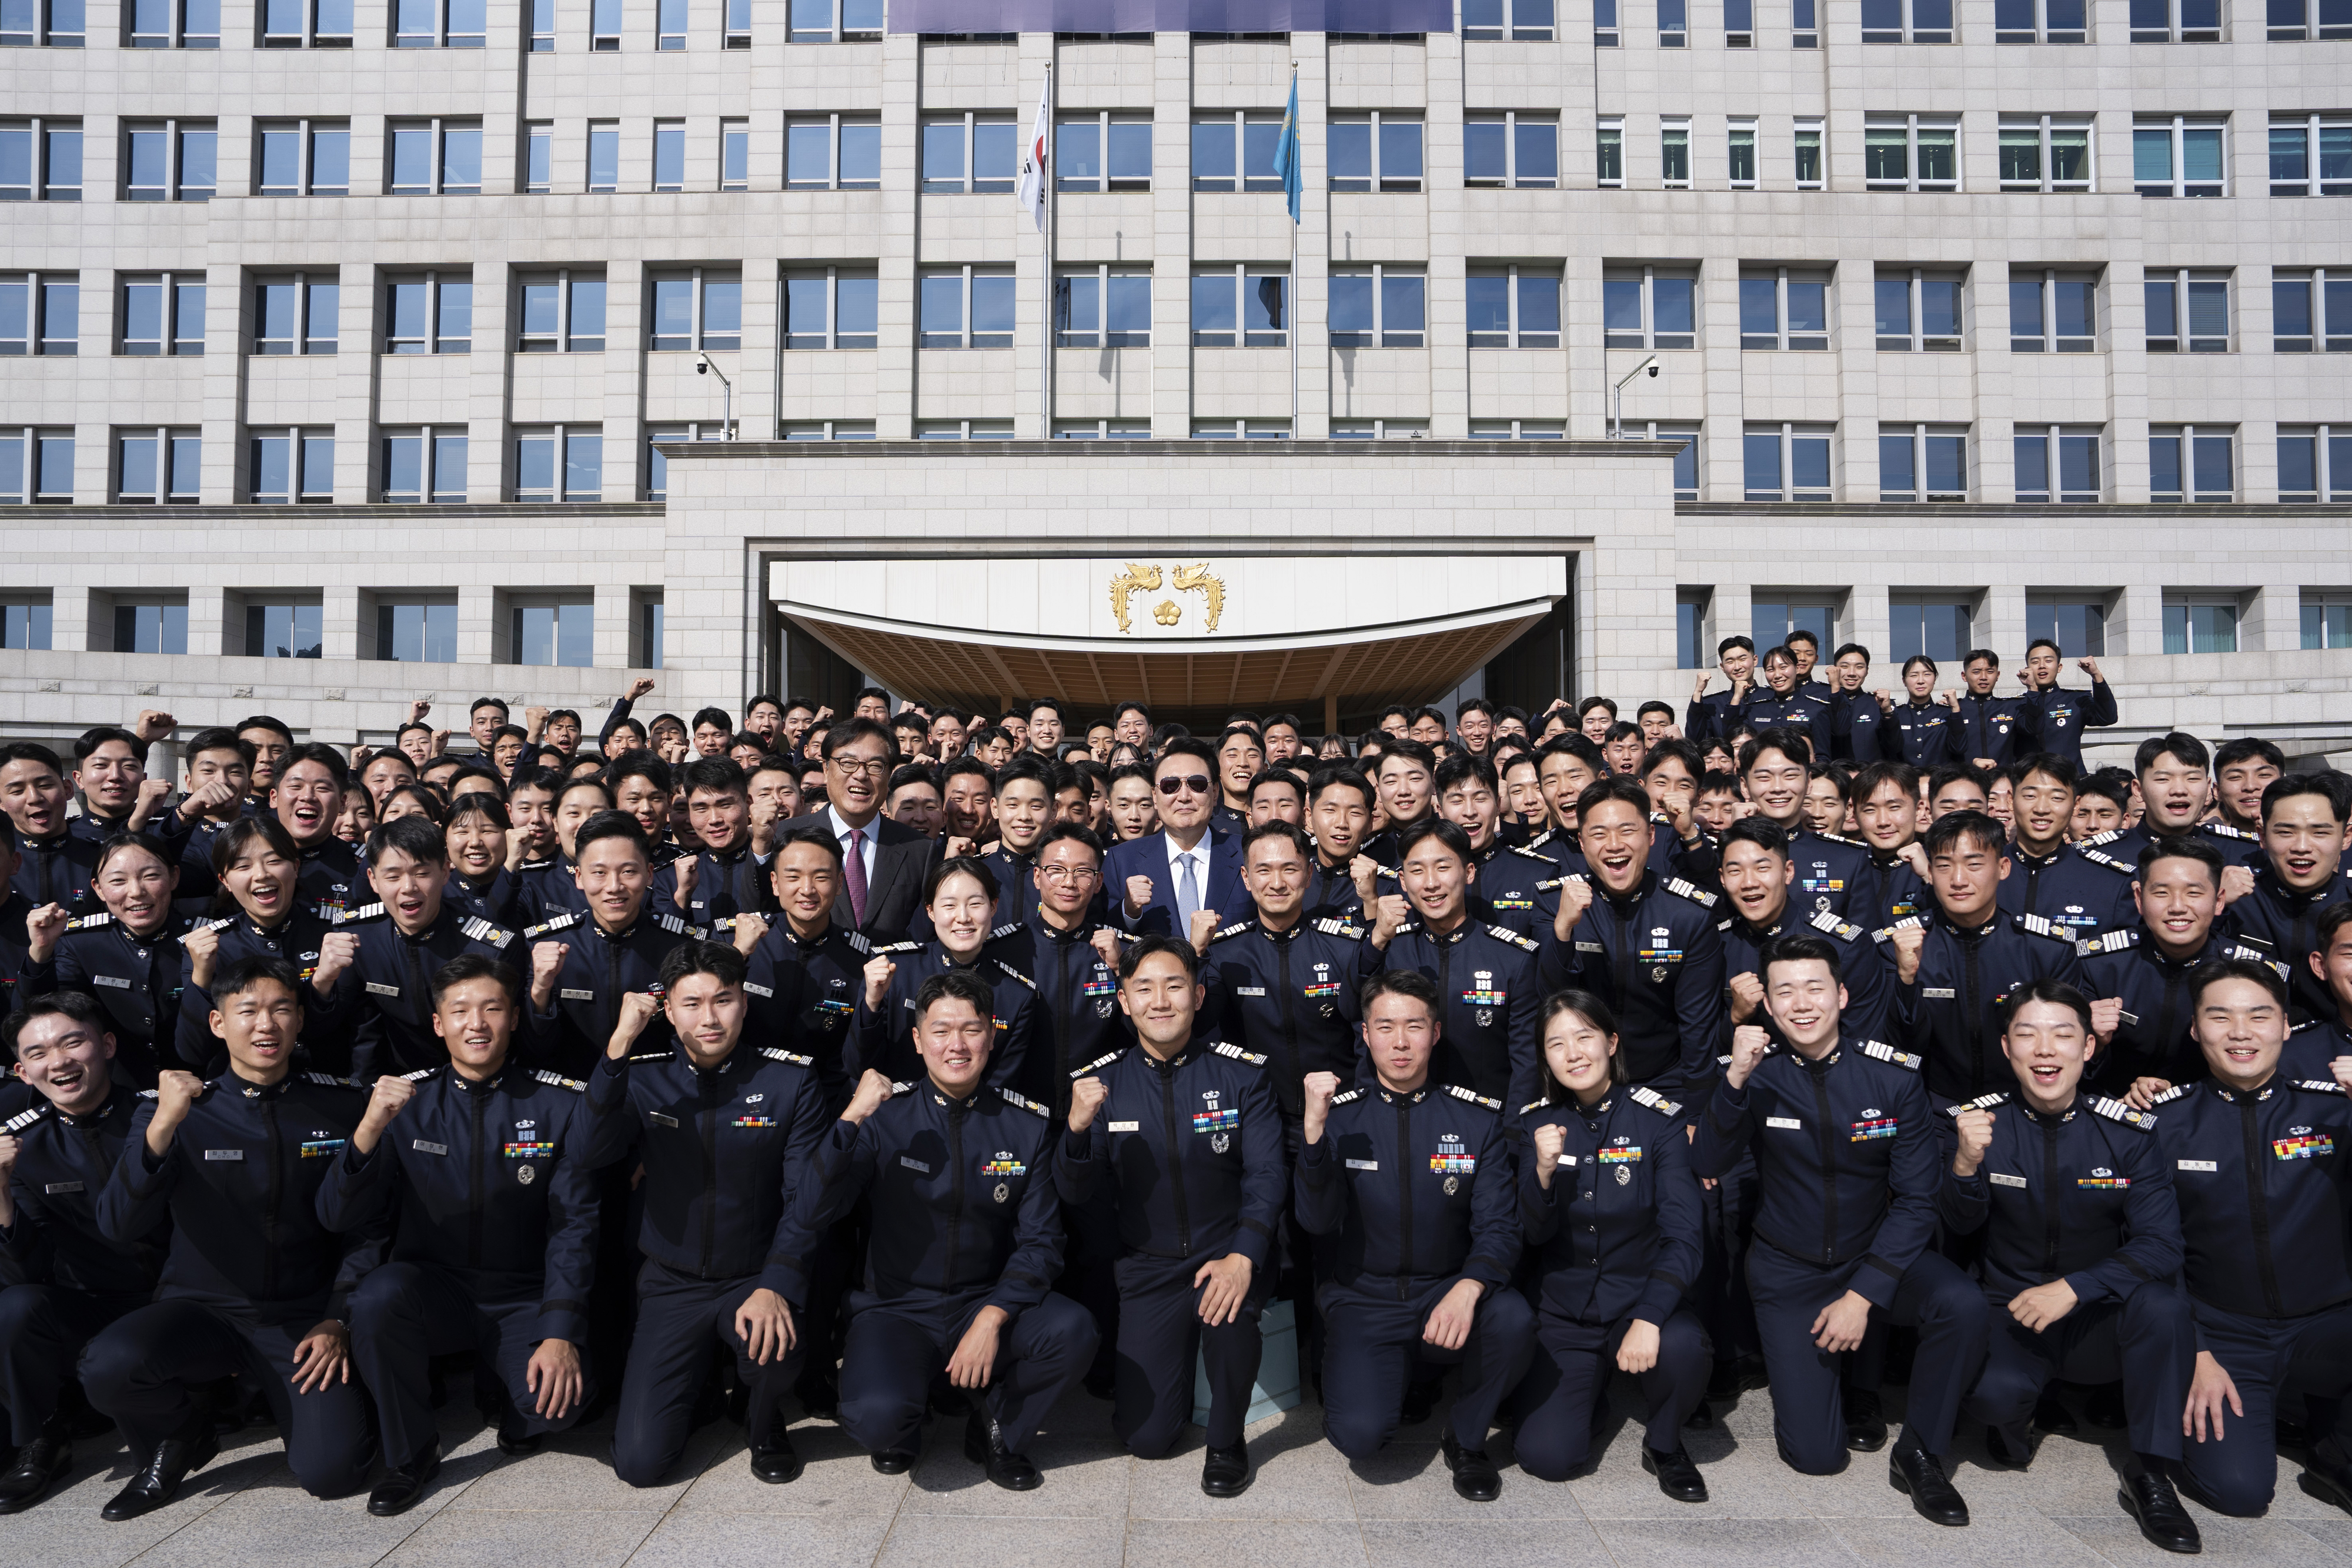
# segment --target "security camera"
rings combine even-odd
[[[1648,378],[1654,379],[1660,374],[1660,366],[1653,362],[1647,370]]]
[[[695,369],[698,375],[708,373],[712,369],[707,353],[698,353],[695,364]]]

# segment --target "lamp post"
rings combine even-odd
[[[1654,380],[1659,372],[1656,355],[1653,352],[1612,385],[1612,439],[1622,440],[1622,395],[1623,385],[1646,370]]]
[[[712,363],[707,353],[698,354],[696,367],[697,374],[709,373],[718,375],[722,386],[722,419],[723,439],[730,442],[737,437],[731,416],[731,381]]]

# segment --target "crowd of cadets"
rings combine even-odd
[[[1960,695],[1914,659],[1901,703],[1866,690],[1867,653],[1839,649],[1825,685],[1801,635],[1763,655],[1734,638],[1690,707],[1391,708],[1356,742],[1253,714],[1197,737],[1130,703],[1084,729],[1050,700],[990,717],[860,695],[847,716],[797,699],[640,721],[620,699],[591,748],[577,714],[475,703],[467,748],[415,706],[392,747],[348,758],[266,716],[187,737],[183,790],[142,774],[170,714],[84,734],[67,760],[33,743],[0,747],[11,1080],[0,1109],[0,1391],[15,1450],[0,1511],[31,1507],[70,1469],[73,1441],[119,1425],[136,1467],[108,1518],[159,1508],[240,1420],[274,1418],[303,1486],[397,1513],[434,1482],[439,1357],[471,1356],[478,1402],[509,1453],[609,1406],[617,1473],[651,1486],[730,1404],[762,1480],[795,1478],[788,1402],[838,1421],[887,1474],[912,1464],[930,1411],[965,1409],[964,1451],[1003,1487],[1040,1484],[1024,1448],[1057,1396],[1083,1383],[1138,1456],[1166,1454],[1192,1414],[1196,1361],[1210,1390],[1202,1489],[1231,1497],[1253,1478],[1244,1432],[1269,1301],[1288,1302],[1330,1441],[1359,1459],[1433,1411],[1456,1365],[1442,1450],[1463,1497],[1496,1497],[1496,1427],[1527,1475],[1559,1481],[1589,1466],[1612,1370],[1639,1382],[1643,1462],[1671,1498],[1707,1496],[1681,1434],[1765,1386],[1784,1461],[1822,1474],[1890,1441],[1878,1389],[1908,1383],[1889,1479],[1937,1523],[1968,1521],[1949,1458],[1964,1415],[2004,1466],[2082,1420],[2127,1432],[2119,1499],[2157,1545],[2199,1549],[2179,1490],[2234,1516],[2264,1511],[2284,1451],[2312,1493],[2352,1510],[2351,948],[2343,775],[2290,770],[2268,741],[2157,735],[2125,769],[2084,767],[2083,731],[2116,719],[2107,688],[2061,689],[2059,649],[2041,642],[2006,698],[1991,653],[1970,653]]]

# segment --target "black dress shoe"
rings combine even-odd
[[[1501,1481],[1499,1471],[1484,1450],[1462,1448],[1449,1427],[1442,1434],[1441,1448],[1444,1458],[1454,1477],[1454,1488],[1458,1495],[1467,1500],[1484,1502],[1495,1500],[1499,1495]]]
[[[1762,1357],[1756,1355],[1743,1355],[1726,1361],[1717,1361],[1714,1364],[1706,1395],[1707,1400],[1727,1402],[1736,1400],[1742,1391],[1764,1387],[1768,1382]]]
[[[2306,1494],[2352,1512],[2352,1466],[2331,1466],[2315,1461],[2299,1475],[2298,1485]]]
[[[2022,1435],[2008,1432],[1997,1426],[1988,1425],[1984,1432],[1984,1443],[1989,1457],[1999,1465],[2021,1470],[2030,1468],[2039,1446],[2039,1432],[2032,1425]]]
[[[1115,1397],[1115,1377],[1109,1374],[1097,1374],[1090,1371],[1083,1379],[1082,1385],[1086,1393],[1095,1398],[1105,1401],[1112,1401]]]
[[[869,1461],[874,1470],[880,1474],[893,1476],[905,1474],[912,1467],[916,1456],[910,1451],[886,1449],[871,1453]]]
[[[1955,1527],[1966,1526],[1970,1521],[1967,1505],[1946,1474],[1940,1462],[1922,1448],[1898,1445],[1890,1454],[1889,1479],[1895,1489],[1911,1497],[1915,1511],[1933,1523]]]
[[[1042,1475],[1026,1457],[1013,1452],[1004,1446],[1000,1429],[981,1406],[976,1403],[965,1427],[964,1452],[967,1458],[983,1467],[991,1482],[1009,1491],[1027,1491],[1042,1486]]]
[[[2165,1476],[2144,1469],[2128,1478],[2117,1495],[2126,1511],[2134,1516],[2145,1539],[2163,1550],[2186,1554],[2201,1553],[2201,1539],[2193,1520],[2181,1504],[2171,1482]]]
[[[1708,1500],[1708,1490],[1700,1471],[1685,1451],[1679,1447],[1671,1453],[1658,1451],[1644,1444],[1641,1452],[1643,1469],[1657,1478],[1662,1493],[1676,1500],[1690,1503],[1703,1503]]]
[[[796,1390],[803,1409],[811,1418],[831,1421],[838,1420],[839,1396],[837,1383],[833,1375],[811,1375],[802,1379]]]
[[[2079,1435],[2079,1424],[2065,1404],[2056,1385],[2044,1385],[2031,1417],[2033,1427],[2043,1433],[2067,1437]]]
[[[1230,1447],[1208,1448],[1205,1454],[1201,1483],[1202,1491],[1211,1497],[1226,1498],[1237,1496],[1247,1490],[1254,1478],[1245,1443],[1238,1443]]]
[[[2118,1382],[2096,1385],[2088,1390],[2084,1396],[2084,1416],[2093,1426],[2107,1429],[2121,1429],[2128,1424],[2122,1383]]]
[[[392,1517],[404,1512],[419,1501],[442,1466],[437,1444],[433,1446],[423,1460],[387,1471],[370,1492],[366,1511],[375,1517]]]
[[[803,1463],[784,1432],[774,1432],[770,1435],[770,1447],[751,1448],[750,1458],[751,1469],[756,1478],[770,1484],[787,1484],[798,1479],[803,1470]]]
[[[1847,1389],[1842,1394],[1845,1447],[1857,1452],[1875,1452],[1886,1443],[1888,1433],[1878,1395],[1873,1390]]]
[[[1702,1399],[1685,1419],[1683,1425],[1685,1430],[1697,1430],[1711,1429],[1717,1426],[1718,1420],[1706,1400]]]
[[[218,1453],[218,1438],[209,1414],[201,1414],[184,1434],[163,1440],[135,1476],[101,1509],[101,1517],[112,1522],[139,1518],[173,1501],[186,1476],[210,1462]]]
[[[496,1437],[496,1446],[501,1454],[515,1457],[527,1457],[538,1453],[543,1446],[544,1434],[511,1435],[501,1429]]]
[[[0,1515],[20,1512],[40,1501],[70,1468],[71,1445],[62,1437],[45,1431],[19,1449],[5,1474],[0,1474]]]

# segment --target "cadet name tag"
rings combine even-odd
[[[92,977],[93,983],[99,986],[127,989],[131,988],[132,983],[129,978],[100,975]]]
[[[1957,991],[1952,988],[1942,988],[1930,987],[1923,988],[1922,995],[1926,999],[1955,999]]]
[[[675,1128],[679,1125],[678,1120],[674,1116],[659,1112],[648,1112],[649,1119],[656,1124]]]
[[[413,1148],[423,1153],[437,1155],[446,1155],[448,1151],[446,1145],[415,1138],[412,1143]]]
[[[365,991],[370,994],[396,997],[400,995],[400,987],[372,981],[365,984]]]
[[[584,1001],[593,1001],[595,993],[590,989],[566,988],[560,991],[560,999]]]
[[[1792,1130],[1801,1130],[1801,1122],[1798,1118],[1775,1116],[1767,1118],[1766,1124],[1769,1128]]]
[[[1108,1122],[1108,1130],[1112,1133],[1136,1133],[1139,1131],[1139,1121],[1115,1121]]]
[[[2184,1171],[2210,1174],[2218,1173],[2218,1165],[2216,1161],[2181,1159],[2177,1162],[2179,1169]]]
[[[901,1154],[898,1159],[899,1166],[925,1175],[931,1174],[931,1168],[929,1165]]]
[[[1350,1158],[1345,1161],[1345,1167],[1350,1170],[1378,1171],[1378,1162],[1373,1160],[1361,1160]]]
[[[44,1190],[45,1195],[55,1196],[79,1193],[85,1191],[85,1184],[79,1180],[45,1184]]]
[[[2024,1188],[2029,1185],[2023,1176],[2000,1173],[1990,1173],[1990,1179],[1992,1184],[2019,1188]]]
[[[206,1149],[204,1153],[205,1161],[230,1161],[242,1162],[246,1156],[246,1150],[240,1149]]]
[[[1267,994],[1264,987],[1236,987],[1235,991],[1236,996],[1263,998]]]

